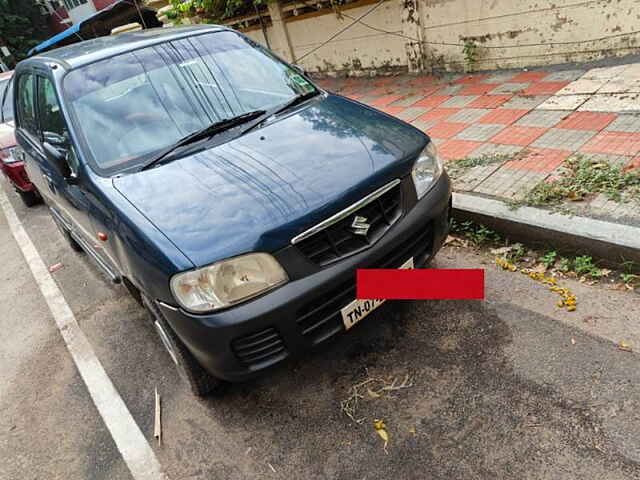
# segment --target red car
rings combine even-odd
[[[0,73],[0,167],[26,206],[30,207],[38,203],[40,198],[37,191],[34,186],[30,181],[25,170],[23,161],[16,159],[13,154],[16,143],[14,132],[13,97],[13,87],[12,80],[13,72]]]

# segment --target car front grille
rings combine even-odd
[[[353,279],[340,285],[334,289],[308,303],[298,311],[297,322],[301,329],[303,335],[315,345],[344,330],[344,326],[341,315],[340,310],[355,299],[356,292],[355,275]],[[390,253],[375,264],[367,268],[397,268],[412,256],[416,262],[416,266],[420,266],[432,252],[433,230],[431,223],[426,228],[399,245]]]
[[[274,327],[270,327],[255,333],[238,338],[232,341],[231,346],[234,353],[243,365],[250,367],[256,367],[277,362],[287,357],[288,353],[285,348],[283,340],[278,331]]]
[[[335,223],[295,243],[296,247],[313,263],[323,266],[359,252],[369,247],[385,234],[388,229],[402,216],[402,205],[401,184],[397,183],[390,189],[370,202],[357,209]],[[369,226],[365,235],[356,233],[357,228],[353,226],[357,216],[359,221]]]

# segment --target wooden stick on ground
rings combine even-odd
[[[162,443],[162,437],[161,414],[161,404],[159,395],[156,386],[155,391],[155,412],[154,433],[154,437],[158,440],[158,444],[161,445]]]

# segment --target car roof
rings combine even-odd
[[[120,54],[161,43],[207,32],[212,32],[229,29],[215,25],[195,25],[189,26],[149,29],[123,33],[88,40],[51,50],[32,57],[22,62],[26,64],[55,62],[62,65],[65,69],[70,70],[107,58]]]

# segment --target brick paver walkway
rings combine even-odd
[[[640,165],[640,63],[607,68],[546,72],[502,72],[438,77],[433,75],[335,79],[323,79],[318,82],[329,90],[369,105],[411,123],[430,135],[445,160],[450,160],[496,153],[517,156],[517,159],[473,168],[454,183],[456,190],[512,199],[524,194],[538,183],[557,173],[566,159],[576,154],[596,156],[601,160],[636,168]],[[640,216],[633,206],[615,205],[596,197],[592,205],[594,213],[618,216]]]

